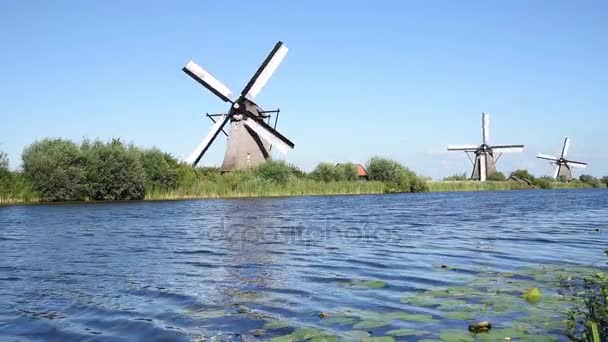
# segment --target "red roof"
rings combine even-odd
[[[364,167],[360,164],[358,164],[357,167],[357,173],[359,177],[367,177],[367,172]]]

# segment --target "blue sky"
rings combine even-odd
[[[285,159],[309,170],[320,161],[365,161],[372,155],[391,157],[426,175],[437,178],[471,169],[465,154],[445,152],[445,145],[480,143],[482,110],[490,113],[492,143],[524,143],[527,151],[502,157],[498,168],[504,172],[523,167],[537,174],[550,174],[550,165],[534,158],[537,153],[557,154],[566,135],[572,137],[571,158],[589,162],[589,174],[608,175],[607,133],[608,83],[608,3],[604,1],[180,1],[37,1],[5,0],[0,2],[0,149],[9,152],[12,167],[19,167],[21,150],[31,142],[44,137],[121,139],[145,146],[156,146],[183,159],[201,141],[211,126],[201,113],[223,111],[228,106],[182,73],[181,67],[192,58],[236,92],[240,91],[277,40],[283,40],[290,50],[286,59],[256,100],[265,109],[281,107],[280,131],[294,141],[297,147]],[[201,162],[206,165],[220,164],[226,140],[218,140]]]

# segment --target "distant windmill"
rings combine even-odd
[[[473,171],[471,177],[474,180],[486,181],[492,174],[496,173],[496,163],[505,152],[519,152],[523,151],[524,145],[489,145],[489,115],[485,111],[482,115],[482,144],[478,146],[476,145],[451,145],[447,147],[448,151],[464,151],[472,162],[473,166]],[[473,152],[475,156],[474,160],[470,157]]]
[[[563,145],[560,157],[558,158],[548,155],[542,154],[538,154],[537,158],[551,161],[551,165],[555,168],[553,178],[556,179],[560,177],[567,181],[573,180],[571,168],[574,167],[583,169],[587,167],[587,163],[579,162],[565,159],[570,145],[570,138],[566,137]]]
[[[294,144],[276,130],[276,116],[274,128],[263,120],[270,119],[269,113],[276,113],[278,117],[279,110],[273,111],[264,111],[253,101],[286,56],[288,49],[282,42],[278,42],[235,101],[231,99],[231,90],[194,62],[190,61],[182,70],[225,102],[232,103],[227,113],[207,115],[214,123],[209,133],[185,161],[194,166],[198,163],[220,132],[222,132],[228,136],[228,141],[223,162],[221,167],[221,171],[230,171],[249,168],[260,164],[270,157],[270,147],[276,147],[281,153],[286,154],[288,150],[294,148]],[[222,129],[230,121],[229,134]]]

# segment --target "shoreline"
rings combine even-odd
[[[86,204],[123,203],[150,202],[173,201],[202,200],[225,199],[283,198],[294,197],[337,196],[376,195],[390,195],[408,193],[439,193],[462,192],[504,191],[521,190],[558,190],[581,189],[594,189],[592,185],[581,183],[563,183],[557,182],[553,183],[551,188],[546,189],[530,186],[525,186],[519,183],[499,181],[493,182],[491,181],[482,183],[477,181],[427,181],[428,191],[420,192],[384,192],[379,188],[375,188],[371,191],[365,191],[371,189],[365,189],[362,191],[340,191],[289,193],[289,191],[278,191],[266,193],[243,192],[239,193],[237,192],[229,194],[178,194],[179,191],[167,192],[152,192],[149,197],[139,200],[109,200],[105,201],[97,200],[67,201],[47,202],[36,199],[9,199],[0,198],[0,207],[6,206],[37,205]],[[595,189],[604,189],[607,187],[603,186]]]

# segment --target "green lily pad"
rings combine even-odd
[[[457,330],[444,330],[440,332],[440,339],[441,341],[450,342],[474,342],[475,338],[469,333],[465,331]]]
[[[360,341],[365,342],[393,342],[396,340],[391,336],[383,336],[379,337],[370,337],[364,338]]]
[[[281,329],[287,327],[288,327],[291,325],[287,322],[278,320],[274,320],[272,321],[266,322],[263,327],[263,329],[270,330],[277,329]]]
[[[445,317],[449,319],[460,320],[471,320],[475,319],[477,315],[475,312],[465,311],[460,311],[458,312],[449,312],[444,315]]]
[[[405,329],[399,329],[391,330],[386,333],[389,335],[398,337],[409,336],[421,336],[426,334],[426,332],[413,329],[407,329],[403,328]]]
[[[354,330],[355,329],[371,329],[386,326],[391,324],[391,320],[363,320],[353,325]]]
[[[427,323],[433,321],[433,316],[429,314],[415,314],[404,312],[396,312],[390,313],[384,315],[383,317],[388,320],[400,320],[408,322],[414,322]]]

